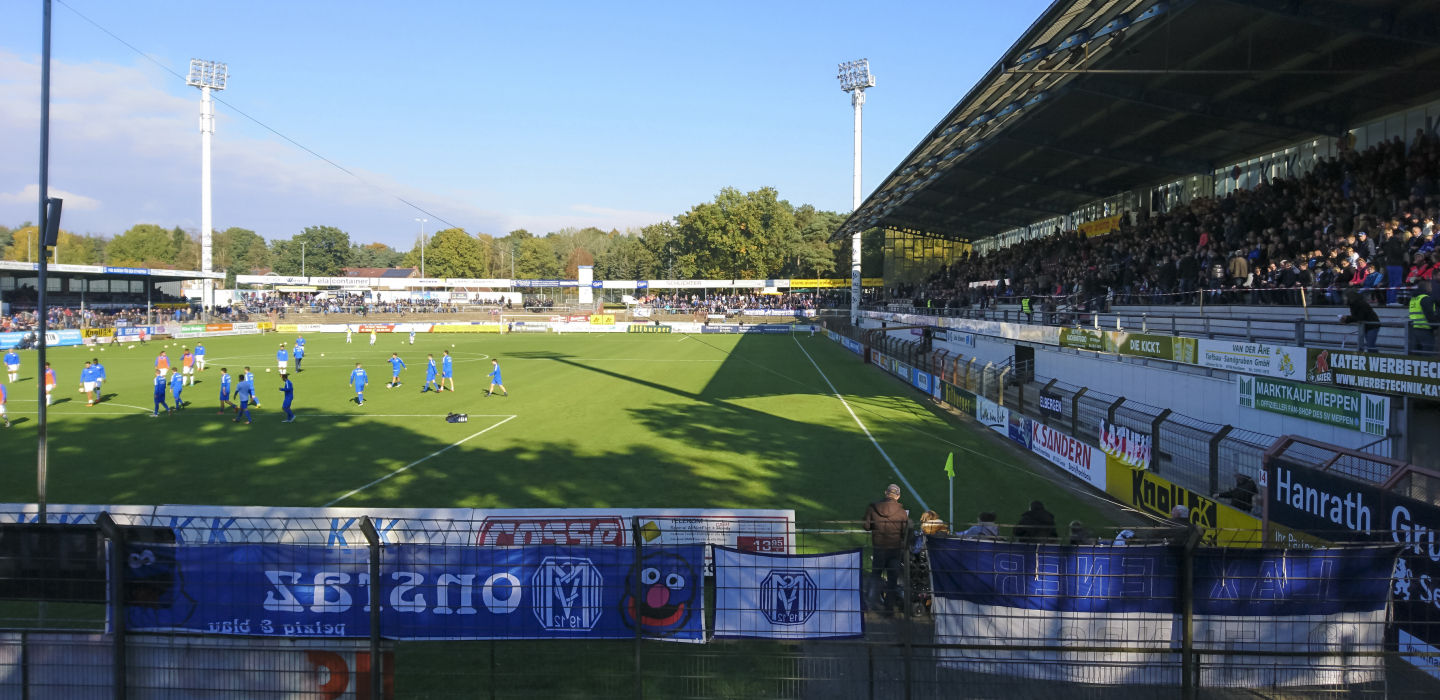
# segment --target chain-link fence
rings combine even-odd
[[[108,514],[77,524],[37,524],[18,512],[0,515],[0,604],[0,698],[866,698],[1240,697],[1436,697],[1440,683],[1416,667],[1436,655],[1397,649],[1387,614],[1395,547],[1356,546],[1304,551],[1242,550],[1198,546],[1197,532],[1184,526],[1069,531],[982,522],[958,538],[929,523],[922,538],[903,514],[864,522],[666,522],[635,518],[600,524],[587,515],[529,530],[496,523],[360,517],[354,526],[321,518],[236,518],[223,538],[206,538],[207,519]]]

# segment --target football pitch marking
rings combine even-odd
[[[389,479],[449,450],[504,424],[518,416],[510,415],[497,423],[413,462],[403,467],[349,492],[325,504],[320,507],[329,507],[367,489],[372,486]]]
[[[849,404],[838,391],[799,341],[795,339],[797,345],[807,357],[834,394],[839,400],[885,460],[892,468],[904,486],[915,498],[922,510],[929,510],[928,506],[915,488],[911,485],[895,463],[884,450],[865,425],[859,418]]]

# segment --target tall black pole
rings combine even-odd
[[[38,323],[38,360],[39,380],[37,384],[38,408],[38,443],[37,488],[38,520],[42,524],[47,522],[47,401],[46,384],[47,286],[47,252],[44,237],[48,229],[48,164],[52,1],[43,0],[43,21],[41,83],[39,189],[39,224],[36,234],[39,238],[38,289],[37,317]]]

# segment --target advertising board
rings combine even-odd
[[[977,417],[977,396],[969,391],[948,382],[940,381],[941,393],[940,400],[968,416]]]
[[[469,324],[437,324],[431,327],[431,332],[438,333],[500,333],[504,331],[506,325],[498,323],[471,323]]]
[[[1258,519],[1204,495],[1176,485],[1148,470],[1131,468],[1112,458],[1105,462],[1105,491],[1122,503],[1159,518],[1168,518],[1174,506],[1183,505],[1190,509],[1190,522],[1205,530],[1202,541],[1222,546],[1259,547],[1264,545],[1258,533],[1262,525]]]
[[[977,408],[976,417],[984,426],[1008,436],[1009,430],[1009,410],[985,398],[977,396],[976,401]]]
[[[1389,393],[1428,398],[1440,398],[1440,362],[1434,358],[1355,352],[1357,351],[1308,348],[1305,380],[1312,383],[1325,383],[1355,389],[1368,389]]]
[[[1240,341],[1224,341],[1199,339],[1197,361],[1198,365],[1210,368],[1282,379],[1304,380],[1305,348]]]
[[[672,328],[668,325],[660,325],[636,323],[627,325],[626,332],[631,333],[668,333],[672,332]]]
[[[1099,449],[1051,428],[1039,422],[1031,421],[1031,450],[1065,470],[1082,481],[1101,491],[1106,491],[1106,454]]]
[[[1393,598],[1395,624],[1419,644],[1440,645],[1440,629],[1433,623],[1440,608],[1440,548],[1435,533],[1440,530],[1440,507],[1334,473],[1315,469],[1278,457],[1266,465],[1268,514],[1274,541],[1282,542],[1287,538],[1280,526],[1331,542],[1392,543],[1403,547],[1394,571]]]
[[[1111,461],[1127,467],[1139,469],[1149,469],[1151,465],[1152,439],[1150,435],[1136,431],[1124,426],[1110,423],[1102,418],[1100,422],[1100,448],[1110,457]]]
[[[1240,406],[1298,418],[1319,423],[1355,430],[1371,435],[1384,436],[1389,433],[1390,397],[1371,395],[1331,386],[1301,383],[1261,376],[1237,376],[1237,399]]]
[[[1043,416],[1055,419],[1063,419],[1064,401],[1061,395],[1046,391],[1040,390],[1039,406]]]

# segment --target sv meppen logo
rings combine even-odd
[[[604,577],[588,558],[547,557],[541,563],[532,580],[535,593],[534,614],[545,629],[585,631],[593,628],[601,616],[601,594]]]
[[[771,570],[760,584],[761,611],[772,624],[781,625],[800,625],[808,621],[816,611],[818,586],[805,570]]]

